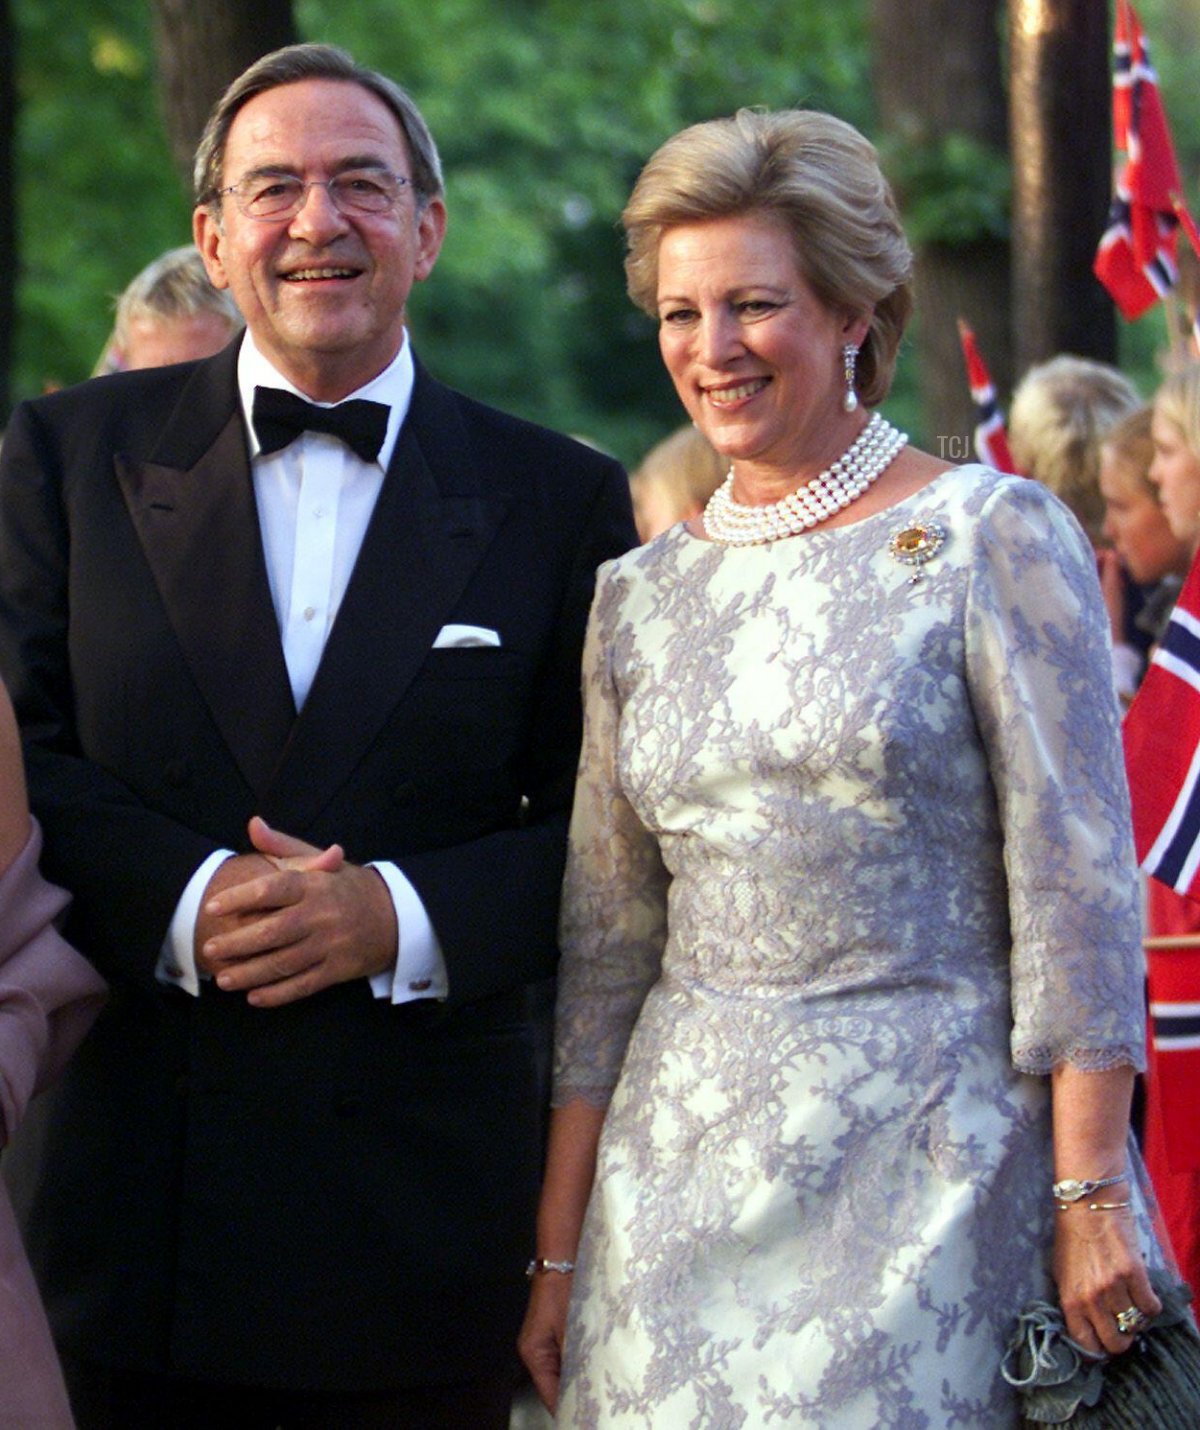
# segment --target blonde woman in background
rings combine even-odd
[[[1191,364],[1166,378],[1155,395],[1152,419],[1153,459],[1148,476],[1157,489],[1162,509],[1172,530],[1194,556],[1200,544],[1200,364]]]
[[[1147,928],[1153,938],[1182,939],[1177,947],[1150,947],[1147,954],[1151,1031],[1146,1088],[1144,1153],[1169,1238],[1184,1279],[1200,1292],[1200,1118],[1190,1060],[1173,1055],[1160,1040],[1176,1029],[1155,1005],[1178,1007],[1182,1000],[1200,1002],[1200,952],[1185,941],[1200,932],[1200,906],[1154,878],[1147,880]],[[1200,546],[1200,365],[1190,365],[1166,377],[1155,396],[1152,411],[1153,458],[1148,472],[1172,532],[1192,560]]]
[[[1019,470],[1049,487],[1072,511],[1094,544],[1099,544],[1105,508],[1099,485],[1100,445],[1105,435],[1118,421],[1142,404],[1136,389],[1120,371],[1103,363],[1065,353],[1029,369],[1013,393],[1007,422],[1011,452]]]
[[[630,477],[630,488],[634,506],[635,520],[641,541],[645,543],[682,520],[699,516],[712,493],[724,479],[728,470],[728,462],[721,457],[694,424],[689,423],[680,427],[653,447]]]
[[[1136,690],[1144,668],[1143,652],[1127,640],[1127,580],[1148,590],[1132,624],[1151,640],[1158,640],[1178,593],[1191,556],[1188,543],[1175,534],[1158,500],[1158,490],[1148,475],[1154,456],[1151,406],[1143,406],[1117,423],[1100,445],[1099,489],[1105,506],[1101,537],[1109,544],[1098,551],[1101,585],[1109,615],[1113,645],[1114,677],[1118,695],[1127,702]]]

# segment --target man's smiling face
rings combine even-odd
[[[259,221],[242,213],[230,193],[220,199],[217,214],[202,206],[194,214],[195,237],[214,285],[230,290],[260,350],[295,385],[316,400],[335,401],[369,381],[387,366],[401,346],[408,292],[432,270],[444,235],[445,211],[441,199],[433,199],[420,211],[410,183],[403,186],[394,207],[382,214],[341,215],[324,185],[315,182],[307,191],[301,209],[289,220]],[[224,149],[223,185],[235,184],[247,175],[265,170],[296,175],[307,181],[327,180],[350,169],[376,167],[410,178],[412,161],[399,123],[386,104],[370,91],[351,81],[314,79],[278,86],[252,98],[236,113]]]

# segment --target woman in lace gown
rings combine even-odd
[[[585,659],[586,726],[566,884],[551,1144],[522,1352],[559,1424],[586,1430],[803,1426],[834,1430],[1015,1425],[1018,1406],[997,1368],[1020,1306],[1058,1289],[1071,1333],[1086,1347],[1120,1353],[1133,1339],[1121,1329],[1156,1311],[1140,1187],[1126,1150],[1129,1093],[1143,1051],[1137,897],[1102,604],[1089,546],[1071,516],[1041,485],[917,453],[864,411],[884,398],[908,309],[909,253],[872,149],[852,128],[819,113],[742,114],[676,135],[648,164],[626,209],[631,294],[659,319],[662,355],[689,414],[733,469],[705,514],[602,568]]]

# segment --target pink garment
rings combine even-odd
[[[0,1145],[13,1133],[32,1095],[57,1075],[90,1026],[104,999],[104,985],[96,971],[57,934],[53,921],[67,903],[67,895],[42,879],[36,867],[41,848],[41,832],[35,824],[20,855],[0,876]],[[73,1420],[45,1316],[5,1189],[0,1181],[0,1430],[72,1430]]]

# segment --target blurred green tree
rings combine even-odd
[[[263,54],[298,40],[291,0],[257,0],[250,6],[239,0],[151,0],[160,105],[173,157],[185,185],[191,182],[193,156],[212,106],[234,78]]]
[[[679,419],[676,401],[658,361],[651,325],[633,311],[623,291],[618,213],[639,166],[658,143],[680,126],[748,104],[825,106],[868,128],[871,120],[862,5],[818,9],[772,0],[750,9],[731,0],[599,0],[585,8],[563,0],[441,0],[434,6],[367,0],[353,6],[303,0],[296,7],[300,35],[341,44],[411,88],[437,135],[446,161],[452,227],[436,276],[413,299],[413,325],[423,358],[443,379],[525,415],[584,435],[631,461]],[[17,201],[21,240],[13,397],[85,377],[109,328],[112,297],[148,259],[190,233],[190,210],[155,102],[155,51],[151,7],[142,0],[93,0],[81,25],[76,0],[13,0],[21,42]]]
[[[437,274],[414,298],[413,323],[422,356],[439,376],[490,401],[593,439],[630,463],[679,420],[679,408],[658,360],[653,330],[624,297],[618,214],[637,170],[657,144],[681,126],[750,104],[824,106],[881,139],[870,67],[869,0],[818,7],[768,0],[749,8],[735,0],[595,0],[438,0],[437,5],[378,0],[295,0],[299,35],[339,43],[408,86],[429,117],[446,157],[451,227]],[[172,158],[156,96],[155,11],[207,22],[231,0],[51,0],[11,0],[18,104],[14,198],[20,249],[0,281],[16,282],[11,398],[86,376],[110,327],[112,298],[143,264],[190,234],[190,200]],[[906,217],[921,242],[961,243],[963,225],[994,238],[1005,219],[1005,173],[951,133],[932,154],[899,153],[897,179],[915,195]],[[1152,38],[1185,175],[1194,174],[1200,155],[1200,100],[1190,82],[1189,63],[1200,42],[1197,0],[1142,0],[1139,10]],[[1149,386],[1165,327],[1157,312],[1122,334],[1123,352]],[[906,346],[889,412],[921,436],[917,348]],[[179,88],[167,75],[167,103]]]

